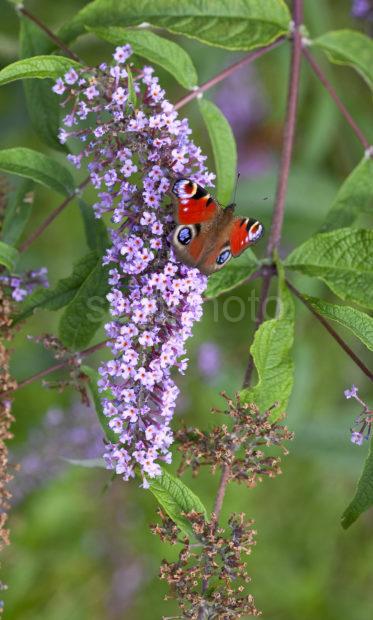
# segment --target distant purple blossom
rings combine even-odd
[[[351,442],[357,445],[362,445],[364,439],[369,440],[372,434],[373,416],[373,411],[369,409],[368,405],[361,399],[358,393],[358,388],[353,384],[351,388],[344,391],[344,395],[346,399],[354,398],[362,407],[361,413],[355,418],[353,427],[351,429]]]
[[[373,0],[354,0],[352,3],[351,13],[353,17],[366,20],[371,21],[373,20]]]
[[[254,67],[246,67],[228,77],[219,87],[215,95],[215,101],[230,123],[235,134],[240,164],[240,172],[242,176],[254,176],[265,173],[272,164],[273,154],[268,142],[259,142],[255,137],[258,129],[264,122],[269,112],[269,104],[259,77],[256,72]]]
[[[141,469],[144,488],[149,485],[147,478],[152,478],[162,473],[158,461],[170,462],[173,437],[170,425],[179,391],[171,375],[173,368],[183,374],[187,365],[185,342],[191,336],[193,324],[202,316],[202,296],[207,280],[199,271],[180,264],[173,254],[169,239],[174,224],[169,194],[172,181],[180,175],[190,177],[201,184],[211,186],[213,177],[203,164],[206,158],[190,139],[190,130],[186,119],[180,120],[173,106],[164,98],[165,94],[151,67],[144,67],[140,73],[134,70],[134,88],[138,102],[135,110],[129,102],[127,70],[121,65],[130,55],[129,45],[115,50],[114,58],[119,64],[91,69],[89,79],[85,70],[80,73],[86,77],[80,88],[75,85],[72,90],[63,82],[67,98],[64,104],[72,102],[73,110],[69,116],[69,130],[61,129],[62,141],[75,137],[85,144],[77,158],[87,160],[92,185],[98,190],[98,200],[93,206],[97,217],[110,213],[112,225],[111,234],[112,245],[104,258],[104,265],[111,265],[109,282],[112,288],[108,295],[112,320],[105,326],[114,358],[100,366],[99,390],[110,390],[110,396],[103,399],[103,407],[109,426],[118,436],[118,442],[108,445],[104,456],[109,469],[113,469],[126,480],[134,476],[136,466]],[[79,119],[88,117],[89,128],[78,128]]]
[[[30,294],[38,287],[49,287],[47,268],[44,267],[37,270],[29,271],[20,275],[4,275],[0,276],[0,282],[11,289],[11,295],[14,300],[18,302],[22,301],[26,296]]]
[[[211,378],[217,375],[220,369],[221,365],[221,357],[220,350],[218,346],[212,342],[205,342],[200,345],[198,352],[198,367],[202,375],[207,378]]]
[[[91,408],[84,406],[80,403],[76,403],[69,409],[52,408],[48,410],[40,425],[31,429],[26,442],[17,446],[12,453],[12,461],[20,465],[20,471],[12,483],[12,492],[15,502],[19,502],[35,489],[43,485],[63,472],[68,464],[66,459],[82,460],[87,459],[95,459],[101,456],[103,443],[103,432],[96,416]]]

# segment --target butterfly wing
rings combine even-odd
[[[220,218],[223,210],[220,206],[210,195],[205,189],[195,182],[189,179],[182,178],[177,180],[174,184],[172,190],[177,199],[176,218],[178,225],[174,232],[173,239],[173,243],[176,253],[181,260],[188,265],[193,266],[198,266],[201,259],[209,250],[211,246],[211,234]]]
[[[225,216],[223,221],[221,222],[219,232],[214,238],[213,246],[201,256],[197,265],[201,272],[209,275],[223,268],[229,261],[233,257],[237,257],[246,249],[258,241],[264,235],[264,229],[262,224],[257,220],[250,218],[235,218],[229,211],[229,206],[224,212]]]
[[[264,227],[260,222],[252,218],[234,218],[229,233],[230,247],[232,256],[237,257],[246,249],[258,241],[264,235]]]
[[[193,224],[205,222],[214,219],[221,208],[214,200],[211,196],[205,189],[195,182],[189,179],[182,178],[177,180],[174,184],[172,190],[173,194],[177,197],[177,211],[176,216],[179,224]]]

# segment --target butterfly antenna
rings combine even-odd
[[[240,172],[237,172],[237,174],[235,186],[233,195],[233,199],[232,204],[235,205],[236,203],[236,197],[238,185],[238,183],[240,176]]]

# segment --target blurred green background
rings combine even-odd
[[[3,556],[3,579],[10,587],[4,595],[6,619],[15,620],[151,620],[176,613],[174,602],[163,602],[166,586],[157,579],[160,559],[169,556],[169,549],[149,532],[148,524],[155,521],[156,504],[151,494],[118,478],[111,482],[109,472],[70,466],[62,457],[85,458],[102,445],[94,413],[81,406],[71,391],[61,393],[32,384],[16,394],[12,461],[22,463],[14,484],[15,499],[10,521],[12,543]],[[266,480],[253,491],[231,485],[227,493],[223,517],[235,509],[255,519],[258,532],[256,547],[247,564],[252,578],[250,589],[266,620],[371,620],[373,613],[371,586],[373,574],[373,511],[367,513],[346,532],[340,527],[340,516],[351,498],[368,448],[349,444],[349,427],[358,411],[355,403],[344,399],[343,390],[355,383],[366,401],[372,398],[366,378],[315,320],[297,303],[297,322],[294,354],[296,366],[295,386],[289,407],[287,425],[297,433],[279,479]],[[274,195],[287,83],[290,46],[285,45],[206,94],[220,106],[231,121],[239,146],[239,168],[242,173],[237,199],[241,213],[258,216],[268,228]],[[287,202],[282,249],[285,254],[319,228],[341,182],[363,156],[361,146],[305,63],[303,65],[297,137]],[[254,284],[214,303],[206,303],[204,316],[189,344],[190,368],[178,382],[182,391],[174,427],[182,420],[205,428],[213,423],[209,408],[222,405],[221,389],[232,393],[241,386],[252,332],[258,287]],[[76,203],[72,203],[23,258],[25,269],[48,266],[51,285],[70,272],[72,262],[85,253],[83,229]],[[3,148],[17,146],[39,148],[63,160],[63,156],[47,150],[30,127],[21,82],[2,88],[0,123]],[[59,315],[39,311],[17,336],[11,371],[19,380],[52,364],[51,356],[25,335],[55,331]],[[343,101],[367,135],[371,129],[371,95],[363,82],[351,69],[329,66],[320,58]],[[305,22],[312,35],[347,27],[367,32],[369,24],[352,18],[349,0],[306,2]],[[241,56],[179,38],[195,62],[201,83]],[[0,62],[4,65],[18,58],[18,20],[10,4],[1,3]],[[76,0],[57,2],[34,0],[26,5],[54,30],[86,3]],[[109,58],[111,47],[87,35],[76,44],[77,52],[91,64]],[[185,479],[211,509],[218,479],[205,470],[195,481],[186,474]],[[30,231],[59,203],[59,197],[38,187]],[[195,141],[210,153],[208,139],[194,102],[181,111],[191,119]],[[292,280],[305,292],[333,299],[326,287],[301,277]],[[184,94],[165,72],[158,72],[172,102]],[[370,362],[363,346],[340,327],[341,334],[363,360]],[[175,449],[175,470],[180,460]]]

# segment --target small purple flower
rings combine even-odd
[[[131,46],[128,44],[126,45],[121,47],[117,47],[114,54],[113,55],[114,60],[118,63],[123,63],[131,56],[132,52]]]
[[[65,86],[63,80],[60,78],[59,77],[56,81],[55,85],[52,88],[52,89],[56,94],[61,95],[65,92]]]
[[[18,276],[14,276],[1,275],[0,280],[4,285],[10,287],[12,297],[15,301],[19,302],[23,301],[25,297],[33,292],[38,287],[43,287],[48,288],[49,285],[48,280],[48,273],[47,268],[44,267],[37,270],[32,270]]]
[[[351,434],[351,442],[359,446],[363,444],[364,437],[362,433],[355,431],[354,430]]]
[[[373,411],[369,409],[368,405],[362,400],[358,394],[358,389],[354,384],[351,389],[345,390],[344,394],[347,399],[354,398],[362,407],[361,413],[355,418],[353,427],[351,429],[351,442],[361,446],[364,439],[367,440],[371,437],[373,422]]]
[[[357,396],[358,392],[358,389],[354,384],[351,389],[348,389],[344,391],[344,395],[346,399],[354,398]]]
[[[93,84],[87,88],[84,92],[88,100],[92,100],[99,95],[99,92],[95,86]]]
[[[64,79],[66,83],[66,84],[71,85],[75,83],[78,79],[79,76],[78,75],[76,71],[72,68],[70,68],[68,72],[64,75]]]

